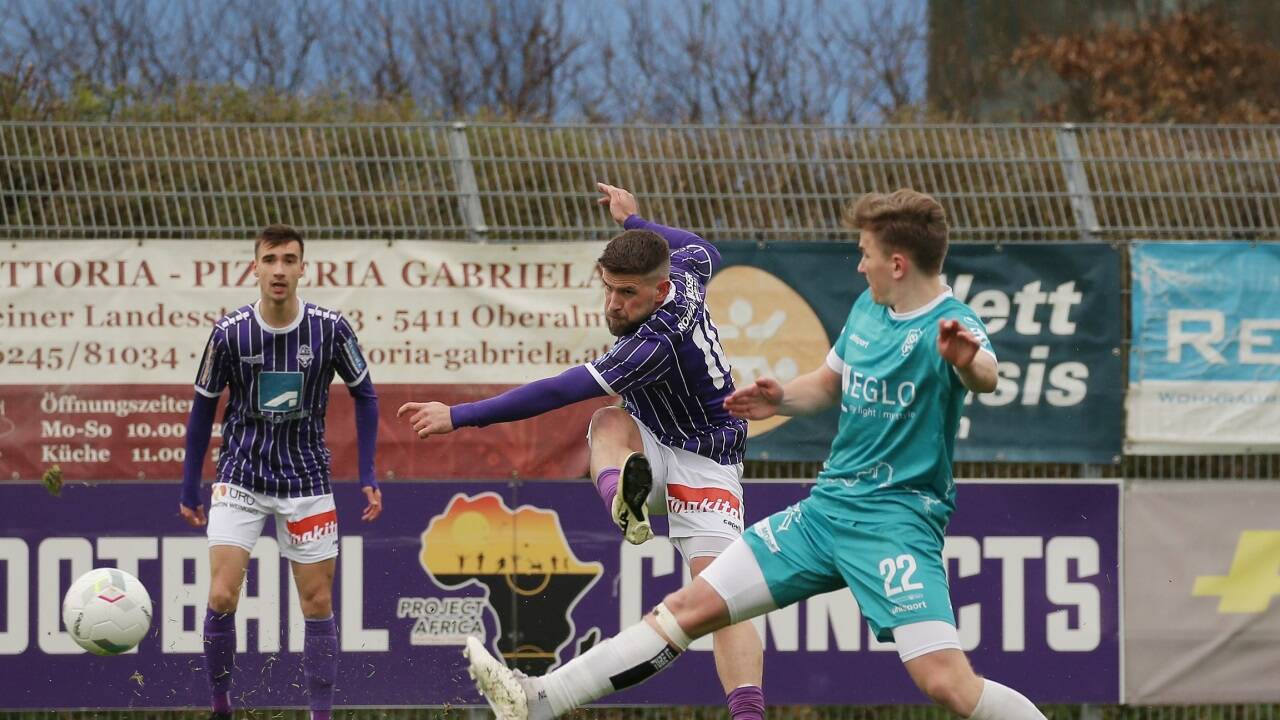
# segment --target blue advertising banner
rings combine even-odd
[[[1118,463],[1122,438],[1122,329],[1119,256],[1115,248],[1099,244],[1003,244],[951,246],[944,268],[944,280],[985,322],[999,362],[999,385],[994,392],[970,398],[960,427],[955,459],[979,461]],[[786,381],[820,366],[866,282],[857,269],[857,247],[850,243],[725,243],[720,246],[726,265],[712,280],[707,298],[739,386],[766,375]],[[811,461],[825,458],[836,427],[836,409],[825,414],[801,418],[777,417],[751,423],[748,456],[754,459]]]
[[[1239,242],[1134,243],[1131,252],[1132,284],[1132,351],[1127,409],[1127,450],[1134,454],[1280,452],[1280,328],[1280,245]]]
[[[590,484],[565,482],[447,483],[392,483],[385,488],[387,510],[376,524],[359,523],[360,493],[350,484],[337,487],[341,551],[334,594],[341,650],[337,703],[345,707],[439,706],[477,703],[459,650],[467,634],[479,635],[508,662],[536,675],[554,668],[638,618],[683,581],[679,555],[664,538],[634,547],[621,540]],[[175,517],[175,487],[151,484],[69,485],[57,499],[33,484],[0,486],[0,673],[5,679],[0,708],[26,709],[202,706],[209,695],[201,639],[208,571],[207,540]],[[963,484],[946,546],[960,637],[976,668],[1040,702],[1116,703],[1120,696],[1118,532],[1120,487],[1114,483],[985,483]],[[875,643],[846,589],[778,610],[759,622],[767,648],[765,670],[770,704],[924,703],[890,645]],[[301,672],[302,622],[288,570],[269,529],[254,549],[248,584],[237,613],[239,650],[233,695],[243,707],[301,706],[305,702]],[[59,615],[62,595],[75,577],[95,566],[115,566],[139,576],[155,601],[153,628],[136,652],[114,657],[87,656],[66,634]],[[708,640],[701,640],[678,663],[678,669],[609,699],[608,703],[717,704],[723,701]],[[748,523],[794,502],[809,491],[804,483],[766,482],[746,485]]]

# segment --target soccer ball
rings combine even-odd
[[[152,616],[152,603],[148,592],[139,580],[130,574],[114,568],[96,568],[82,575],[68,589],[63,602],[63,621],[73,640],[90,653],[101,655],[116,655],[134,648],[148,632]]]

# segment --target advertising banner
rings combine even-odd
[[[513,483],[390,483],[385,488],[386,512],[374,525],[357,520],[362,502],[355,486],[337,487],[341,548],[334,594],[341,650],[337,703],[343,706],[392,707],[477,703],[460,651],[466,635],[475,634],[525,672],[542,675],[633,622],[682,582],[682,561],[665,538],[634,547],[621,539],[589,483],[517,482]],[[0,707],[25,709],[202,706],[209,696],[201,640],[209,568],[206,538],[182,525],[175,513],[173,488],[152,484],[70,485],[58,499],[32,484],[0,485],[0,674],[5,678]],[[1119,486],[1113,483],[984,483],[962,485],[946,548],[960,637],[978,671],[1022,691],[1036,702],[1117,702],[1120,679],[1118,558]],[[926,702],[907,675],[892,645],[874,642],[847,589],[801,602],[758,621],[766,644],[765,674],[770,704],[864,704]],[[233,696],[247,708],[304,705],[301,669],[302,621],[287,565],[281,561],[274,532],[260,538],[237,614],[239,652]],[[155,602],[153,628],[136,652],[114,657],[87,656],[65,633],[60,617],[61,596],[74,578],[94,566],[117,566],[140,577]],[[678,668],[610,699],[609,703],[718,704],[724,701],[706,638],[678,661]],[[795,502],[809,491],[803,483],[768,482],[746,485],[748,523]]]
[[[1224,454],[1280,451],[1280,328],[1280,244],[1235,242],[1159,243],[1134,243],[1131,252],[1132,282],[1132,350],[1127,408],[1127,451],[1133,454]]]
[[[1261,482],[1162,482],[1133,482],[1125,498],[1125,596],[1126,702],[1151,704],[1280,703],[1280,540],[1280,485]]]
[[[1114,463],[1120,459],[1122,394],[1120,272],[1117,250],[1101,244],[956,245],[949,249],[944,270],[956,297],[971,306],[985,323],[999,361],[999,385],[993,393],[969,397],[956,446],[956,459],[983,461]],[[727,244],[720,245],[727,266],[711,280],[708,302],[740,385],[765,374],[785,381],[821,366],[855,299],[867,286],[858,270],[857,246],[849,243]],[[800,418],[779,417],[751,423],[748,457],[775,460],[813,460],[825,458],[836,427],[836,409],[823,415]]]
[[[418,442],[393,413],[406,400],[468,401],[555,373],[598,356],[613,344],[600,312],[601,290],[593,269],[599,243],[552,243],[511,246],[434,242],[312,242],[306,245],[307,266],[299,296],[343,313],[357,332],[380,395],[379,476],[416,479],[567,478],[585,475],[588,455],[583,440],[591,412],[608,400],[587,402],[537,418]],[[70,481],[170,480],[181,475],[185,427],[199,357],[216,318],[257,298],[250,242],[98,241],[89,244],[18,242],[4,248],[0,263],[0,480],[34,480],[56,464]],[[1115,252],[1106,246],[955,246],[947,265],[955,292],[984,318],[1001,361],[998,391],[972,399],[960,429],[958,460],[1112,462],[1119,444],[1119,319],[1111,301],[1118,291]],[[726,244],[726,268],[713,279],[708,300],[739,383],[767,374],[785,380],[819,366],[863,283],[848,243]],[[756,422],[748,449],[754,459],[815,460],[825,457],[835,424],[833,416]],[[338,480],[355,477],[355,436],[351,399],[338,385],[331,394],[328,437]],[[206,477],[219,445],[217,425]]]
[[[595,358],[614,343],[601,315],[601,293],[594,272],[599,243],[555,243],[509,246],[438,242],[307,242],[300,298],[343,313],[358,336],[380,397],[381,417],[378,469],[383,478],[443,478],[578,477],[586,472],[585,432],[591,412],[606,401],[584,403],[527,421],[417,442],[408,427],[395,420],[395,409],[408,400],[436,400],[450,404],[481,398]],[[81,243],[16,242],[0,253],[0,478],[31,480],[55,464],[72,480],[106,481],[181,477],[185,431],[199,360],[216,319],[260,297],[252,267],[252,242],[120,241]],[[332,389],[327,427],[336,478],[355,478],[354,412],[348,392],[339,384]],[[219,427],[215,425],[212,457],[216,457]]]

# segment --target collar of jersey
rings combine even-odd
[[[953,296],[952,287],[944,285],[943,291],[931,301],[925,305],[921,307],[906,313],[898,313],[890,308],[886,307],[890,318],[896,321],[902,321],[914,319],[920,317],[929,312],[936,307],[946,299]]]
[[[299,326],[305,314],[306,308],[306,303],[299,297],[299,310],[297,315],[290,324],[284,327],[280,328],[273,327],[267,324],[261,315],[259,308],[260,300],[254,302],[252,308],[255,318],[259,325],[265,332],[275,335],[283,334],[291,332]]]

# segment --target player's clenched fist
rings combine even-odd
[[[424,439],[433,434],[446,434],[454,430],[451,418],[450,407],[440,402],[408,402],[401,406],[397,412],[397,417],[402,418],[408,415],[408,420],[419,437]]]
[[[757,379],[754,384],[738,389],[724,401],[724,406],[733,416],[750,420],[763,420],[776,414],[783,398],[783,391],[781,386],[775,379],[762,377]]]

